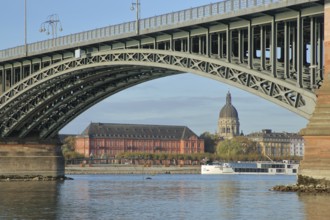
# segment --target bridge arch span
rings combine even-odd
[[[46,138],[55,136],[57,132],[81,113],[102,100],[122,90],[147,81],[162,77],[188,72],[219,81],[236,87],[261,97],[290,110],[306,118],[310,117],[314,109],[316,97],[313,93],[297,87],[292,83],[281,79],[275,78],[268,74],[256,70],[250,69],[245,66],[227,62],[221,59],[183,52],[148,49],[126,49],[122,50],[111,50],[88,54],[80,58],[67,59],[44,68],[33,74],[12,87],[0,97],[0,116],[4,119],[0,129],[1,137],[23,137],[36,135],[40,138]]]

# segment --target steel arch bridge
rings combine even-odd
[[[300,131],[305,141],[305,154],[298,174],[314,178],[330,180],[330,76],[330,22],[330,0],[225,0],[216,3],[125,23],[69,35],[0,51],[0,179],[10,177],[42,176],[63,178],[65,173],[64,161],[57,134],[60,129],[85,110],[109,96],[134,85],[158,78],[188,72],[220,81],[256,95],[292,111],[309,120],[308,126]]]
[[[21,47],[0,51],[0,139],[12,138],[23,139],[29,137],[43,139],[54,138],[59,130],[84,111],[107,97],[132,86],[154,79],[187,72],[210,78],[236,87],[261,97],[309,119],[313,113],[316,102],[315,90],[321,86],[323,79],[323,37],[324,32],[323,1],[297,0],[293,2],[277,0],[229,0],[204,6],[141,20],[138,27],[134,22],[117,25],[62,37]]]
[[[22,138],[37,131],[40,138],[54,137],[60,129],[85,110],[107,97],[132,86],[154,79],[180,73],[189,72],[213,79],[242,89],[267,99],[292,111],[307,118],[312,114],[311,106],[315,105],[315,95],[283,80],[277,79],[240,65],[224,62],[226,61],[189,53],[147,49],[128,49],[95,53],[81,58],[67,59],[42,69],[31,75],[18,83],[0,97],[2,123],[0,128],[2,137],[16,136]]]

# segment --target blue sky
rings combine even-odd
[[[226,94],[228,90],[232,93],[233,104],[238,111],[242,130],[245,134],[267,128],[279,131],[297,132],[307,124],[307,120],[283,108],[256,96],[222,83],[188,73],[155,80],[141,84],[116,94],[104,100],[79,116],[62,130],[61,133],[78,134],[91,122],[127,123],[185,125],[189,127],[198,135],[205,131],[215,132],[217,127],[218,114],[225,101]],[[28,12],[27,19],[28,35],[28,43],[48,39],[48,35],[39,32],[41,23],[47,20],[48,15],[55,14],[59,15],[63,28],[59,35],[64,35],[134,20],[135,12],[130,10],[132,0],[27,0]],[[1,3],[0,24],[1,31],[0,50],[24,44],[24,0],[10,0]],[[141,17],[143,18],[207,4],[211,2],[210,0],[141,0]]]

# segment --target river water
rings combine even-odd
[[[248,219],[259,220],[286,219],[290,220],[311,219],[330,219],[330,196],[314,195],[299,195],[295,193],[284,193],[269,191],[272,186],[280,184],[292,184],[296,182],[296,177],[290,176],[242,175],[160,175],[150,176],[152,179],[146,179],[147,175],[71,175],[75,180],[60,182],[0,182],[0,219],[116,219],[120,220],[161,219],[234,219]]]

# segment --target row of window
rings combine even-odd
[[[94,137],[104,137],[121,138],[152,138],[164,138],[175,139],[179,139],[176,136],[172,135],[164,135],[166,136],[158,135],[141,135],[133,134],[135,135],[129,134],[131,135],[125,134],[127,135],[121,134],[95,134]]]
[[[129,142],[121,141],[99,141],[95,142],[91,142],[91,147],[109,147],[122,146],[122,147],[126,146],[133,145],[141,147],[151,147],[158,143],[160,145],[158,146],[167,147],[180,147],[181,144],[178,142],[161,142],[157,141],[157,142],[152,141],[148,142],[140,141],[127,141]],[[200,142],[186,142],[184,146],[187,148],[190,147],[194,148],[197,144],[197,147],[200,147]]]

